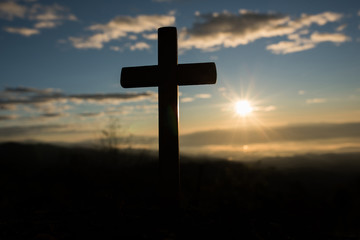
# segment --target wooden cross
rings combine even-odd
[[[177,197],[180,185],[179,156],[178,111],[179,113],[178,100],[178,86],[185,85],[216,84],[216,68],[215,63],[178,64],[177,31],[175,27],[164,27],[158,29],[158,65],[151,66],[131,67],[123,67],[121,73],[121,86],[125,88],[146,87],[158,87],[159,125],[159,172],[163,193],[170,198]]]

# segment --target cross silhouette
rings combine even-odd
[[[146,87],[158,87],[159,125],[159,170],[161,185],[164,194],[171,198],[176,198],[179,191],[180,184],[179,155],[178,112],[179,112],[178,101],[178,85],[216,84],[216,68],[215,63],[179,64],[178,63],[177,31],[175,27],[164,27],[158,29],[158,65],[151,66],[131,67],[123,67],[121,73],[121,86],[125,88]]]

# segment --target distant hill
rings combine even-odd
[[[208,159],[183,157],[181,164],[181,195],[179,207],[175,209],[165,209],[159,198],[157,157],[153,153],[145,151],[107,151],[83,148],[62,147],[44,144],[2,143],[0,149],[0,239],[195,239],[359,239],[360,233],[360,181],[359,154],[330,154],[297,156],[286,158],[268,158],[245,164],[240,162],[217,159]]]

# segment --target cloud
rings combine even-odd
[[[3,18],[8,20],[12,20],[17,17],[18,18],[24,18],[27,11],[27,8],[24,6],[17,3],[13,1],[7,1],[3,2],[0,2],[0,18]]]
[[[135,35],[130,35],[129,34],[128,39],[132,40],[136,40],[139,38]]]
[[[299,29],[303,27],[313,25],[311,24],[316,24],[320,26],[322,26],[328,23],[329,22],[335,22],[340,20],[343,16],[342,14],[331,12],[325,12],[323,13],[311,15],[306,14],[302,14],[301,17],[295,20],[289,22],[289,26],[290,26],[296,29]]]
[[[3,137],[26,136],[27,135],[38,135],[42,133],[46,133],[57,132],[62,131],[68,129],[69,125],[57,124],[51,124],[47,125],[41,125],[21,126],[0,127],[0,136]]]
[[[12,120],[17,118],[17,115],[0,115],[0,121],[3,121]]]
[[[279,43],[273,44],[267,46],[266,49],[271,51],[272,53],[277,54],[287,54],[291,53],[298,52],[315,48],[316,44],[310,41],[280,41]]]
[[[27,37],[38,34],[41,32],[37,29],[27,28],[23,27],[19,28],[11,27],[8,27],[4,28],[5,31],[11,33],[19,34]]]
[[[28,124],[47,123],[53,123],[74,122],[81,120],[89,124],[97,120],[97,118],[106,115],[116,114],[116,118],[121,114],[125,114],[135,111],[149,113],[153,114],[157,106],[151,101],[157,97],[157,93],[153,92],[125,93],[96,93],[74,94],[66,94],[60,90],[51,88],[42,89],[20,86],[22,87],[6,87],[0,93],[0,109],[4,111],[0,117],[0,121],[10,125],[13,127],[0,127],[0,141],[17,138],[21,139],[37,137],[43,134],[69,133],[73,134],[76,131],[83,128],[83,123],[76,127],[70,129],[65,125],[27,126]],[[117,111],[127,109],[127,113],[123,111]],[[128,105],[123,103],[132,103]],[[136,106],[140,104],[145,106]]]
[[[13,111],[17,109],[17,108],[16,104],[8,104],[4,105],[0,105],[0,110],[8,110]]]
[[[136,109],[141,110],[142,110],[148,113],[158,109],[158,105],[156,104],[153,104],[149,105],[140,105],[136,106]]]
[[[42,116],[40,117],[50,118],[54,118],[64,116],[64,114],[62,113],[45,113],[40,115]]]
[[[192,102],[196,100],[197,99],[206,99],[211,98],[211,94],[206,94],[202,93],[204,94],[197,94],[193,97],[182,97],[180,98],[180,102],[185,103]],[[182,94],[180,93],[179,95],[181,96]]]
[[[157,40],[158,36],[158,34],[156,33],[152,33],[150,34],[145,34],[141,35],[146,39],[151,40]]]
[[[67,109],[68,108],[65,108],[63,104],[60,103],[55,101],[50,101],[52,102],[47,102],[33,103],[31,104],[31,108],[26,110],[28,110],[28,112],[32,112],[33,110],[34,109],[38,111],[42,112],[46,114],[52,114],[54,113],[63,111]],[[62,103],[64,103],[63,101]]]
[[[281,41],[278,43],[269,45],[265,48],[276,54],[285,54],[297,52],[311,49],[316,47],[318,43],[327,42],[333,42],[338,44],[346,42],[351,40],[351,38],[342,33],[325,33],[313,32],[309,38],[300,37],[299,35],[291,35],[290,38],[294,41]]]
[[[40,33],[40,29],[46,29],[54,28],[60,25],[65,21],[76,21],[77,17],[69,12],[69,10],[65,7],[55,3],[51,5],[43,5],[36,3],[32,3],[32,5],[22,5],[14,1],[9,1],[0,3],[0,18],[4,18],[10,21],[15,18],[19,18],[35,22],[33,28],[23,27],[7,27],[3,29],[8,32],[22,35],[28,37]]]
[[[71,101],[81,100],[85,100],[91,103],[104,103],[117,104],[121,102],[128,101],[138,101],[155,96],[153,92],[145,92],[141,93],[119,93],[97,94],[84,94],[72,95],[68,95],[65,97]]]
[[[298,93],[298,95],[304,95],[306,92],[303,90],[299,90]]]
[[[235,47],[239,45],[244,45],[254,41],[259,38],[283,35],[286,30],[280,27],[288,21],[288,17],[280,14],[263,14],[250,12],[237,15],[226,12],[222,13],[202,14],[198,14],[197,20],[190,29],[183,29],[179,36],[179,47],[186,49],[196,48],[206,50],[219,46],[228,47]]]
[[[34,20],[42,22],[51,22],[64,20],[75,21],[77,20],[77,17],[73,14],[69,13],[69,11],[67,8],[55,3],[52,5],[47,5],[47,6],[39,4],[34,4],[29,10],[29,18],[30,20]]]
[[[101,116],[104,114],[101,112],[82,112],[84,113],[80,113],[79,116],[84,117],[96,117]]]
[[[235,14],[227,12],[206,14],[196,13],[197,20],[190,29],[183,28],[179,35],[179,47],[184,50],[195,48],[210,51],[218,50],[222,47],[228,48],[248,44],[259,39],[286,36],[290,39],[299,39],[301,35],[308,34],[311,26],[314,25],[322,26],[330,22],[335,22],[340,20],[344,15],[332,12],[326,12],[312,15],[302,14],[298,19],[293,19],[289,16],[277,13],[263,13],[253,12],[246,10],[240,10],[239,14]],[[314,34],[314,40],[302,41],[281,41],[275,44],[271,44],[267,46],[267,50],[277,53],[289,53],[301,51],[314,48],[319,41],[319,35]],[[348,37],[337,35],[327,36],[327,41],[331,41],[344,42],[344,37],[347,41]],[[325,40],[325,36],[321,39]]]
[[[253,111],[262,112],[267,112],[274,111],[278,108],[275,107],[277,106],[271,105],[267,106],[259,106],[253,107]]]
[[[309,104],[324,103],[328,101],[324,98],[314,98],[312,99],[307,99],[306,102],[307,103]]]
[[[139,15],[135,17],[127,16],[120,16],[116,17],[107,23],[103,24],[95,24],[88,27],[87,29],[95,33],[91,36],[85,37],[69,37],[69,40],[75,48],[82,49],[102,49],[105,43],[109,42],[116,39],[121,39],[126,37],[130,34],[136,34],[145,33],[148,31],[153,31],[158,29],[159,27],[173,25],[175,22],[175,17],[171,14],[167,15]],[[144,44],[141,45],[144,47]]]
[[[39,89],[28,87],[21,87],[11,88],[7,87],[2,93],[0,100],[0,109],[9,109],[8,105],[13,107],[17,105],[30,105],[34,107],[43,108],[52,108],[54,103],[65,103],[69,101],[76,103],[83,103],[83,102],[95,104],[118,104],[122,102],[129,101],[140,101],[153,98],[156,94],[152,92],[132,93],[111,93],[103,94],[99,93],[93,94],[72,94],[68,95],[64,94],[59,90],[49,88],[47,89]]]
[[[29,93],[44,94],[48,94],[58,93],[62,92],[58,89],[49,88],[43,89],[32,88],[30,87],[18,86],[20,87],[6,87],[4,90],[4,92],[11,93]]]
[[[42,21],[37,23],[33,26],[38,29],[45,28],[53,28],[61,24],[58,22],[46,21]]]
[[[192,102],[196,99],[189,97],[183,97],[185,98],[181,98],[180,101],[180,102],[184,103],[191,102]]]
[[[195,146],[218,145],[243,145],[259,143],[294,141],[303,141],[325,139],[324,140],[346,138],[360,138],[360,122],[355,123],[329,124],[318,124],[294,125],[278,127],[265,131],[264,129],[260,130],[247,128],[222,130],[214,130],[197,132],[190,134],[182,135],[180,138],[182,146],[188,146],[192,147]]]
[[[266,106],[263,110],[266,112],[272,111],[276,110],[276,107],[272,105],[268,106]]]
[[[123,49],[117,46],[110,46],[110,49],[114,51],[119,51],[119,52],[123,50]]]
[[[311,40],[316,43],[323,42],[328,42],[341,43],[352,40],[351,39],[351,38],[341,33],[322,33],[314,32],[311,36]]]
[[[108,107],[104,113],[108,115],[111,114],[121,114],[122,116],[130,114],[130,113],[135,114],[139,113],[143,115],[144,114],[152,114],[156,113],[158,108],[158,104],[143,104],[139,105],[135,105],[128,106],[130,105],[124,105],[113,107]]]
[[[347,26],[347,24],[343,24],[339,26],[336,28],[336,31],[340,32],[344,30]]]
[[[211,98],[211,94],[196,94],[195,97],[196,98],[204,99]]]
[[[130,46],[130,50],[134,51],[135,50],[140,50],[149,49],[150,47],[150,45],[144,42],[139,42],[135,44]]]

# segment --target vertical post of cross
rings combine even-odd
[[[158,29],[158,65],[152,66],[130,67],[124,67],[121,72],[121,84],[124,88],[145,87],[158,87],[159,123],[159,178],[162,198],[165,205],[172,206],[177,205],[180,189],[179,142],[179,132],[178,125],[179,121],[178,90],[178,86],[187,85],[216,84],[216,68],[215,63],[206,63],[178,64],[177,41],[177,31],[175,27],[163,27]]]
[[[179,142],[178,125],[179,119],[178,112],[178,87],[176,71],[178,62],[177,43],[177,31],[175,27],[158,28],[158,64],[161,74],[158,90],[159,118],[159,172],[162,191],[166,198],[176,199],[178,197],[180,185],[179,158]]]

